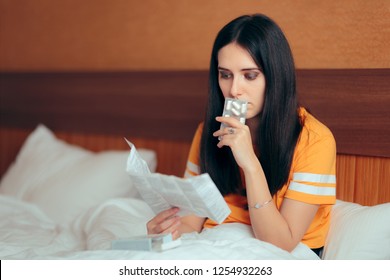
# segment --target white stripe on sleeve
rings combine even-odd
[[[294,173],[293,176],[293,181],[302,181],[316,183],[322,183],[335,184],[336,182],[336,176],[334,175],[328,175],[309,173]]]
[[[200,174],[200,170],[199,166],[189,161],[187,161],[187,170],[199,175]]]
[[[295,182],[291,182],[288,189],[304,193],[313,195],[326,196],[335,196],[336,194],[336,188],[334,187],[321,187],[304,184],[299,183]]]

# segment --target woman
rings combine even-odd
[[[263,15],[258,14],[250,16],[242,16],[228,23],[217,35],[212,52],[209,81],[209,96],[205,120],[197,129],[191,148],[185,176],[194,176],[207,172],[218,187],[232,211],[224,223],[237,222],[251,225],[256,238],[273,244],[287,251],[292,251],[299,242],[303,242],[318,254],[324,245],[330,221],[330,210],[335,201],[335,175],[336,147],[332,133],[306,110],[298,105],[297,99],[294,62],[289,45],[282,31],[274,21]],[[176,216],[178,208],[172,208],[160,213],[147,223],[148,233],[164,233],[171,232],[176,239],[184,232],[200,231],[205,227],[211,227],[216,225],[212,220],[193,216],[180,218]],[[248,101],[246,125],[231,117],[221,117],[225,98],[234,98]],[[220,129],[221,122],[225,124],[225,128]]]

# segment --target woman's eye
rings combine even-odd
[[[258,76],[260,74],[253,72],[255,73],[247,73],[245,74],[245,78],[248,80],[255,80]]]
[[[230,73],[224,72],[220,72],[220,78],[223,79],[228,79],[232,77],[232,74]]]

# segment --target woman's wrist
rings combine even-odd
[[[252,160],[249,161],[248,165],[243,168],[242,169],[243,172],[245,176],[247,176],[253,174],[258,174],[259,172],[262,173],[263,171],[262,167],[257,157],[255,155]]]

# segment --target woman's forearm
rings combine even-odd
[[[260,163],[259,163],[257,167],[247,172],[244,171],[246,185],[247,197],[250,218],[255,237],[259,239],[273,244],[283,249],[290,251],[295,248],[299,241],[293,238],[293,235],[287,222],[281,214],[272,200],[272,197],[269,191],[267,181]],[[268,204],[267,202],[271,200]]]

